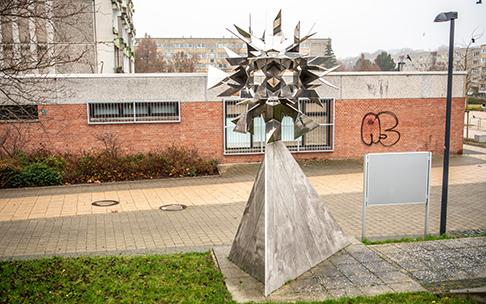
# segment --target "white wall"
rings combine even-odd
[[[167,73],[165,74],[80,74],[49,76],[50,79],[55,81],[56,85],[63,88],[66,93],[55,98],[50,98],[50,102],[61,103],[83,103],[90,101],[154,100],[207,101],[221,101],[222,97],[216,97],[225,88],[218,88],[206,91],[207,75],[203,73]],[[447,72],[342,72],[329,75],[328,80],[340,89],[335,89],[322,86],[319,90],[321,97],[333,97],[337,99],[360,99],[439,98],[446,97]],[[456,72],[453,79],[453,97],[464,97],[464,85],[466,74],[462,72]]]

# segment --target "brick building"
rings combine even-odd
[[[225,163],[254,161],[261,160],[264,139],[257,129],[255,136],[233,133],[231,120],[239,112],[234,99],[223,100],[217,96],[218,90],[206,91],[207,74],[179,74],[68,75],[51,76],[48,80],[55,87],[62,87],[70,93],[48,98],[34,108],[35,119],[0,124],[0,131],[13,124],[22,129],[27,149],[45,148],[60,152],[80,153],[103,148],[98,136],[110,133],[118,138],[123,153],[150,152],[173,144],[196,148],[204,155]],[[322,87],[318,89],[325,105],[322,109],[302,99],[299,105],[300,109],[318,121],[322,126],[294,141],[291,131],[291,121],[284,122],[283,139],[298,159],[358,159],[368,152],[418,151],[431,151],[435,154],[442,153],[443,146],[446,84],[447,74],[443,72],[340,72],[329,76],[328,80],[340,89]],[[452,129],[451,151],[457,154],[462,152],[465,72],[457,72],[454,77],[453,88]],[[256,128],[261,127],[261,122],[255,121]]]

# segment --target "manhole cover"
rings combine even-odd
[[[161,205],[159,209],[163,211],[179,211],[183,210],[187,208],[187,206],[183,204],[169,204],[167,205]]]
[[[98,200],[91,203],[94,206],[100,207],[104,207],[113,206],[119,204],[119,201],[113,200]]]

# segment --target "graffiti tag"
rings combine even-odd
[[[388,147],[395,145],[400,139],[400,133],[395,129],[399,123],[398,117],[392,112],[388,111],[382,111],[384,112],[374,113],[370,112],[365,115],[362,120],[361,127],[361,139],[363,143],[369,146],[380,143],[382,145]]]

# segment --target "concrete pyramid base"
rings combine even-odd
[[[283,143],[279,141],[267,144],[264,160],[259,170],[228,258],[243,270],[265,284],[265,296],[277,289],[290,280],[294,279],[348,245],[350,241],[344,234],[320,199],[317,193],[311,185],[298,164]]]

